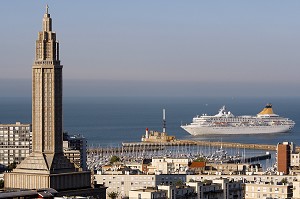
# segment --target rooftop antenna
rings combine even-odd
[[[163,133],[167,132],[166,131],[166,118],[165,109],[163,109]]]

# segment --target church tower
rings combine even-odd
[[[62,132],[62,70],[63,66],[60,64],[59,55],[59,44],[56,40],[56,33],[52,31],[52,20],[48,11],[48,6],[43,18],[43,29],[38,33],[38,37],[36,44],[35,60],[32,69],[32,116],[33,142],[33,153],[41,153],[46,157],[46,161],[52,159],[52,156],[63,153]],[[51,162],[47,162],[48,165],[51,165]]]
[[[62,100],[62,71],[63,67],[60,63],[59,56],[59,44],[56,40],[56,33],[52,31],[52,20],[48,11],[48,6],[46,6],[46,11],[43,18],[42,30],[38,34],[38,38],[36,41],[35,60],[32,69],[32,148],[32,153],[24,160],[12,172],[5,175],[5,188],[24,188],[35,189],[42,188],[67,189],[89,187],[91,180],[89,171],[76,171],[75,166],[63,155]]]

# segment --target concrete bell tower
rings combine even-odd
[[[24,160],[12,172],[5,175],[5,188],[23,188],[34,189],[43,188],[66,189],[88,187],[90,186],[90,171],[81,172],[76,171],[75,167],[63,154],[62,95],[62,71],[63,67],[60,63],[59,56],[59,44],[56,40],[56,33],[52,31],[52,20],[48,11],[48,4],[43,19],[42,31],[38,32],[38,38],[36,41],[35,60],[32,69],[32,129],[33,133],[32,138],[32,153]]]

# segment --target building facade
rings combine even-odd
[[[288,184],[277,184],[255,183],[246,183],[245,186],[245,199],[249,199],[268,198],[275,198],[288,199],[292,198],[293,194],[293,189],[292,191],[293,186]]]
[[[290,160],[293,149],[293,144],[288,142],[284,142],[282,143],[278,143],[277,148],[277,171],[284,174],[289,174],[290,164],[291,166],[291,162]]]
[[[114,191],[115,192],[119,192],[120,194],[119,198],[127,196],[129,196],[129,191],[132,190],[145,189],[148,187],[155,187],[158,185],[174,185],[179,181],[185,183],[186,181],[186,175],[180,175],[182,174],[176,175],[147,175],[143,174],[137,175],[127,175],[116,172],[114,175],[114,173],[108,174],[95,174],[94,177],[95,184],[99,184],[103,185],[107,187],[107,193]]]
[[[161,190],[159,190],[155,188],[145,188],[147,189],[143,189],[133,190],[129,191],[129,198],[132,199],[166,199],[167,197],[167,191]]]
[[[0,124],[0,170],[4,170],[10,164],[14,163],[14,162],[18,164],[19,163],[23,160],[30,154],[31,150],[31,140],[32,135],[31,124],[23,124],[19,122],[14,123],[16,124]]]
[[[169,158],[161,157],[163,158],[158,157],[156,158],[152,158],[152,167],[149,167],[149,171],[147,172],[152,173],[159,172],[163,174],[171,174],[175,173],[184,172],[188,169],[189,159],[187,158]]]
[[[80,168],[84,171],[88,170],[87,169],[87,163],[86,165],[87,159],[87,142],[85,138],[81,135],[80,134],[74,135],[69,135],[68,133],[64,133],[63,138],[64,154],[72,163],[76,164],[77,167]]]
[[[300,163],[300,153],[292,153],[290,159],[290,166],[293,167],[298,167],[299,169]]]

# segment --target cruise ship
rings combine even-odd
[[[212,116],[205,114],[201,116],[198,115],[194,117],[192,123],[184,125],[180,125],[183,129],[192,135],[198,135],[221,134],[259,134],[280,133],[287,132],[291,130],[294,126],[295,122],[287,118],[281,117],[273,112],[272,104],[267,104],[265,108],[259,113],[255,116],[235,116],[229,111],[227,111],[225,106],[222,107],[216,115]]]

